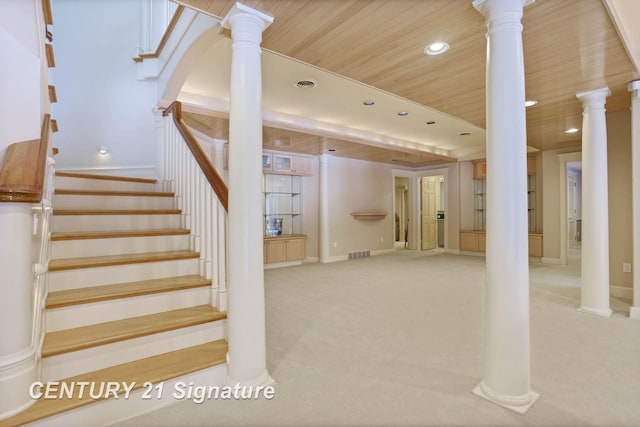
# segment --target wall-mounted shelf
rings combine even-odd
[[[365,211],[361,212],[351,212],[351,214],[355,219],[366,220],[380,220],[385,218],[387,214],[386,212],[374,211]]]

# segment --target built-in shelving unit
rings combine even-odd
[[[270,237],[288,235],[302,235],[302,176],[266,174],[264,176],[264,233],[265,237]]]

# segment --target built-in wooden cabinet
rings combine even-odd
[[[296,261],[301,261],[305,258],[306,236],[302,235],[289,235],[285,236],[264,237],[264,264]]]
[[[486,252],[486,231],[460,231],[460,250],[468,252]],[[543,235],[538,233],[530,233],[528,241],[529,251],[529,256],[534,257],[543,257]]]
[[[476,179],[486,178],[486,173],[487,169],[486,160],[473,160],[473,178]],[[527,175],[536,175],[536,155],[527,155]]]
[[[263,172],[274,174],[301,175],[312,175],[312,157],[308,156],[292,154],[286,154],[268,151],[263,151]]]

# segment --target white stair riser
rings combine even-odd
[[[111,180],[80,178],[56,176],[55,179],[55,188],[60,189],[85,190],[123,191],[158,191],[159,184]]]
[[[177,382],[188,384],[193,383],[198,386],[224,386],[228,370],[226,364],[216,365],[216,366],[165,381],[162,394],[160,399],[155,398],[157,391],[153,388],[152,399],[142,399],[142,394],[146,389],[137,390],[131,393],[129,398],[110,399],[94,403],[41,420],[28,425],[42,427],[77,426],[87,425],[87,420],[91,420],[91,425],[109,425],[171,405],[177,402],[173,395]],[[215,404],[215,400],[209,403]]]
[[[120,238],[88,239],[51,241],[51,258],[56,259],[82,257],[115,255],[126,253],[140,253],[185,250],[191,249],[190,244],[191,239],[189,235],[171,235],[165,236],[126,237]]]
[[[191,289],[125,298],[76,305],[46,310],[46,332],[50,332],[135,317],[196,306],[210,304],[211,287],[200,287]]]
[[[116,342],[100,346],[44,358],[42,360],[42,370],[43,382],[57,380],[141,359],[217,340],[224,338],[224,321],[220,320],[215,322],[211,322],[123,341]]]
[[[137,230],[144,230],[168,228],[178,228],[182,227],[182,216],[178,214],[154,215],[53,215],[53,232],[60,232],[87,231],[114,231]]]
[[[65,270],[49,272],[49,291],[56,291],[94,286],[122,283],[189,275],[199,274],[199,259],[183,259],[179,260],[173,260],[112,266]]]
[[[130,196],[116,195],[112,196],[94,195],[73,195],[59,194],[54,196],[53,206],[57,209],[92,209],[96,210],[121,209],[174,209],[175,203],[173,197],[154,196]]]

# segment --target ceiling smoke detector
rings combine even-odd
[[[317,83],[315,81],[308,79],[304,79],[306,80],[301,80],[295,83],[295,87],[302,89],[311,89],[316,87]]]

